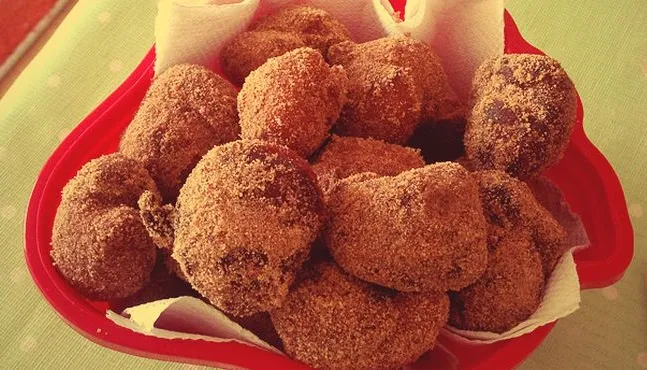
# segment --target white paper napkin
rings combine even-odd
[[[107,311],[106,316],[118,325],[128,328],[136,332],[155,337],[171,339],[199,339],[216,342],[233,341],[262,348],[274,352],[283,353],[277,349],[258,338],[255,334],[245,329],[230,319],[219,310],[197,298],[186,296],[156,301],[128,308],[123,312],[124,316],[112,311]]]
[[[223,47],[232,37],[241,32],[256,18],[271,13],[281,7],[294,4],[309,5],[322,8],[346,25],[354,41],[362,42],[386,36],[407,33],[430,44],[442,60],[451,85],[461,98],[466,98],[469,93],[474,72],[484,59],[502,54],[504,45],[503,16],[505,0],[408,0],[405,10],[405,21],[396,22],[391,4],[386,0],[160,0],[155,30],[157,59],[155,65],[156,74],[178,63],[192,63],[204,65],[220,73],[219,56]]]

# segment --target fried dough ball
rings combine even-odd
[[[467,155],[479,170],[498,169],[520,178],[531,178],[557,163],[561,158],[569,142],[576,116],[577,94],[574,85],[557,61],[547,56],[520,54],[513,54],[487,60],[478,68],[473,81],[472,107],[465,134],[465,144]]]
[[[326,234],[328,246],[335,261],[348,272],[366,281],[405,292],[458,290],[472,283],[484,272],[487,263],[486,226],[476,183],[465,169],[456,163],[446,162],[407,171],[393,177],[381,177],[368,173],[352,176],[339,182],[328,198],[327,203],[331,216],[329,229]]]
[[[171,67],[156,78],[153,82],[135,117],[122,137],[119,149],[126,156],[141,162],[156,182],[165,201],[172,202],[176,199],[180,188],[193,167],[206,152],[214,146],[235,140],[240,132],[236,107],[236,89],[221,77],[201,66],[184,64]]]
[[[138,291],[147,284],[155,262],[155,246],[149,237],[140,219],[137,208],[137,200],[140,194],[145,191],[157,192],[155,184],[144,168],[137,162],[117,153],[100,157],[87,163],[63,189],[62,200],[57,210],[53,228],[51,257],[57,269],[70,284],[85,297],[94,300],[106,300],[126,297]]]
[[[292,357],[320,369],[387,369],[398,368],[413,362],[425,352],[434,347],[440,329],[445,325],[448,315],[449,301],[445,293],[399,293],[366,283],[346,273],[333,263],[325,262],[315,265],[290,293],[281,307],[270,311],[271,319],[284,344],[285,351]]]
[[[520,234],[511,234],[499,240],[498,244],[490,248],[488,268],[478,281],[460,291],[450,293],[451,306],[449,324],[457,328],[467,330],[502,333],[513,328],[533,314],[539,306],[544,291],[544,277],[541,260],[528,235]]]
[[[333,135],[331,140],[318,157],[314,160],[312,168],[317,175],[319,183],[325,193],[331,190],[335,182],[356,174],[364,172],[371,172],[385,176],[393,176],[410,169],[423,167],[425,164],[418,150],[387,143],[379,140],[350,137],[342,137]]]
[[[544,273],[546,280],[550,276],[555,266],[563,254],[568,250],[567,235],[563,228],[544,207],[539,204],[527,184],[501,171],[479,171],[473,173],[479,184],[479,189],[485,215],[488,225],[488,244],[493,245],[512,234],[519,234],[526,233],[530,236],[534,249],[540,254]]]
[[[294,7],[286,7],[271,15],[260,20],[250,28],[254,30],[259,31],[273,30],[297,34],[302,39],[306,46],[320,51],[322,55],[326,55],[329,47],[340,42],[350,40],[349,32],[344,25],[324,10],[318,8],[303,6],[298,6]]]
[[[296,34],[270,30],[264,31],[244,32],[238,35],[222,49],[221,58],[223,71],[230,81],[238,85],[242,85],[249,73],[259,67],[269,59],[269,58],[279,56],[289,51],[306,46],[301,37]]]
[[[238,96],[238,105],[241,127],[241,138],[246,139],[258,139],[284,145],[296,151],[302,156],[306,157],[313,153],[325,140],[329,135],[329,131],[336,120],[345,101],[347,82],[347,77],[342,67],[329,67],[318,52],[310,48],[300,48],[269,60],[249,75]]]
[[[349,96],[349,103],[345,108],[338,124],[338,132],[345,135],[370,137],[404,145],[421,119],[437,121],[457,118],[463,115],[464,109],[447,83],[447,78],[439,59],[433,52],[430,47],[421,41],[408,37],[389,37],[358,44],[347,41],[333,46],[329,49],[328,58],[332,63],[344,66],[348,71],[350,81]]]
[[[242,140],[215,147],[204,156],[189,176],[180,193],[176,207],[173,257],[192,286],[215,306],[234,316],[247,316],[279,306],[288,292],[288,288],[309,252],[311,244],[319,234],[324,218],[324,209],[316,179],[307,162],[286,147],[254,140],[250,141]]]
[[[327,53],[329,46],[342,41],[351,40],[344,25],[331,17],[328,13],[321,9],[309,7],[288,7],[260,20],[250,27],[250,31],[244,32],[236,36],[231,42],[226,45],[221,54],[221,60],[224,73],[232,82],[241,85],[252,71],[258,68],[270,58],[279,56],[293,50],[304,47],[308,47],[318,50],[324,57]]]
[[[404,144],[409,138],[420,120],[421,108],[421,98],[417,92],[413,77],[410,71],[404,68],[396,66],[368,61],[364,64],[355,63],[346,68],[349,79],[348,103],[343,108],[335,130],[340,134],[346,136],[368,137],[379,139],[398,144]]]
[[[564,230],[535,199],[529,187],[524,183],[501,171],[480,171],[473,174],[479,183],[480,194],[488,227],[488,245],[490,252],[487,270],[477,282],[456,293],[450,294],[451,302],[450,324],[461,329],[502,333],[513,328],[533,314],[540,304],[544,289],[544,282],[549,278],[556,263],[568,247]]]

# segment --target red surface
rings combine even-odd
[[[78,126],[55,151],[44,166],[33,191],[26,218],[26,259],[33,278],[47,300],[65,321],[87,338],[104,346],[132,354],[164,360],[181,361],[219,366],[227,365],[258,369],[277,368],[306,368],[302,364],[262,350],[234,343],[214,343],[197,340],[168,340],[148,337],[117,326],[105,317],[106,304],[88,302],[72,289],[53,267],[49,254],[53,221],[63,186],[88,160],[114,151],[121,134],[134,115],[153,77],[154,48],[150,50],[140,65],[122,85]],[[575,256],[582,289],[607,286],[621,278],[633,255],[633,234],[621,186],[611,166],[586,137],[582,125],[583,112],[580,101],[576,127],[564,159],[549,173],[549,177],[559,185],[574,211],[581,215],[591,241],[589,248]],[[464,345],[441,335],[440,342],[458,358],[460,368],[471,369],[511,368],[522,361],[539,345],[554,326],[550,324],[522,337],[489,345]],[[541,53],[522,39],[510,15],[505,13],[506,53]]]
[[[48,14],[58,0],[4,0],[0,2],[0,65],[12,54],[15,49],[24,39],[33,28],[44,16]]]

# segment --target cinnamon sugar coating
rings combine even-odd
[[[544,277],[540,256],[526,233],[511,234],[499,240],[497,244],[490,246],[488,268],[478,281],[458,292],[450,292],[451,306],[449,324],[460,329],[478,331],[487,331],[501,333],[513,328],[533,314],[539,306],[544,291]]]
[[[260,19],[250,26],[249,30],[236,36],[226,45],[221,54],[221,62],[224,73],[235,84],[242,85],[248,75],[272,57],[276,57],[302,47],[307,47],[317,50],[324,56],[331,45],[342,41],[351,40],[345,26],[321,9],[303,6],[290,6],[282,9],[275,13]]]
[[[238,105],[241,127],[241,138],[246,139],[258,139],[284,145],[294,150],[304,157],[308,156],[321,146],[337,118],[346,98],[347,77],[342,67],[329,67],[319,52],[310,48],[300,48],[277,57],[271,58],[248,76],[238,96]]]
[[[319,183],[325,194],[331,189],[337,181],[362,172],[370,172],[386,176],[393,176],[410,169],[423,167],[425,163],[417,150],[369,138],[343,137],[333,135],[331,140],[318,157],[314,159],[312,167],[318,178]]]
[[[417,91],[412,74],[409,70],[387,64],[379,64],[374,62],[367,65],[360,66],[356,64],[346,67],[349,78],[349,86],[348,103],[345,105],[335,129],[340,135],[373,138],[379,139],[398,144],[405,144],[420,120],[421,110],[421,99]]]
[[[534,177],[555,164],[560,160],[569,142],[576,116],[577,94],[573,83],[557,61],[546,56],[523,54],[513,54],[487,60],[479,67],[474,77],[471,108],[464,138],[467,156],[478,169],[498,169],[520,178]]]
[[[176,207],[173,257],[193,287],[213,304],[227,313],[237,316],[247,316],[279,306],[288,292],[288,288],[309,252],[311,244],[318,235],[324,220],[325,212],[316,179],[307,162],[285,147],[258,141],[243,140],[215,147],[204,156],[188,178],[180,193]]]
[[[479,183],[479,189],[488,226],[488,248],[490,252],[487,271],[475,283],[455,293],[450,294],[451,303],[450,324],[460,329],[497,332],[501,333],[511,329],[532,315],[539,308],[545,285],[559,259],[568,248],[565,231],[535,199],[529,187],[524,183],[501,171],[477,171],[473,175]]]
[[[352,176],[339,182],[330,195],[327,201],[331,217],[329,230],[326,234],[328,246],[333,257],[346,271],[364,280],[397,290],[409,292],[458,290],[474,282],[485,270],[487,262],[486,227],[476,182],[462,166],[449,161],[407,171],[393,177],[381,177],[368,173]]]
[[[285,351],[291,356],[317,368],[326,369],[351,368],[356,369],[385,369],[398,368],[413,362],[425,352],[434,347],[440,329],[447,322],[449,303],[446,293],[400,293],[366,283],[346,273],[332,262],[322,262],[311,267],[290,293],[281,307],[270,311],[271,318],[284,344]]]
[[[119,148],[124,155],[141,162],[156,182],[165,201],[174,202],[181,186],[192,169],[202,156],[215,145],[221,144],[235,140],[240,132],[236,107],[236,89],[221,77],[201,66],[183,64],[171,67],[158,76],[153,82],[136,115],[124,133]]]
[[[222,68],[224,73],[233,84],[242,85],[249,73],[258,68],[270,58],[282,55],[289,51],[306,46],[306,45],[298,34],[268,30],[266,31],[260,31],[244,32],[234,37],[222,50],[221,55]]]
[[[95,300],[106,300],[126,297],[136,292],[147,284],[155,262],[155,247],[148,235],[139,217],[136,200],[143,191],[157,192],[155,184],[144,168],[137,162],[117,153],[100,157],[89,162],[70,180],[63,190],[62,199],[57,211],[53,227],[51,256],[57,269],[74,288],[86,297]]]
[[[547,279],[564,252],[568,251],[567,234],[563,228],[544,207],[539,204],[527,184],[501,171],[478,171],[473,174],[478,181],[480,194],[488,226],[488,244],[493,245],[498,244],[500,240],[512,234],[527,233],[535,250],[540,254],[544,274]]]
[[[337,128],[339,134],[352,136],[371,137],[399,144],[403,144],[409,139],[420,120],[436,120],[455,119],[463,114],[463,107],[447,83],[447,78],[438,58],[427,44],[409,37],[387,37],[359,44],[343,42],[331,47],[328,52],[329,62],[344,66],[348,71],[350,81],[349,96],[349,103],[345,108]]]
[[[350,40],[349,32],[344,25],[329,14],[325,10],[313,7],[301,6],[294,6],[290,7],[286,7],[271,15],[261,19],[251,27],[252,30],[261,31],[272,30],[296,34],[302,39],[306,46],[317,50],[325,56],[329,47],[340,42]]]

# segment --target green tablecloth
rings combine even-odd
[[[184,365],[148,360],[119,353],[98,346],[85,339],[62,322],[43,299],[30,279],[23,257],[23,219],[31,188],[44,162],[63,137],[116,87],[135,67],[153,43],[153,25],[157,1],[133,2],[107,0],[79,2],[46,46],[23,73],[0,103],[0,245],[2,249],[0,287],[0,368],[22,369],[47,368],[192,368]],[[585,129],[592,140],[610,160],[622,180],[636,234],[636,253],[630,268],[620,282],[608,288],[583,292],[582,308],[558,324],[550,336],[521,368],[647,368],[647,256],[645,236],[647,216],[643,217],[643,205],[647,208],[647,190],[644,183],[647,165],[647,3],[643,0],[597,1],[571,1],[545,0],[541,2],[509,1],[508,7],[526,38],[549,54],[560,60],[575,82],[585,105]]]

